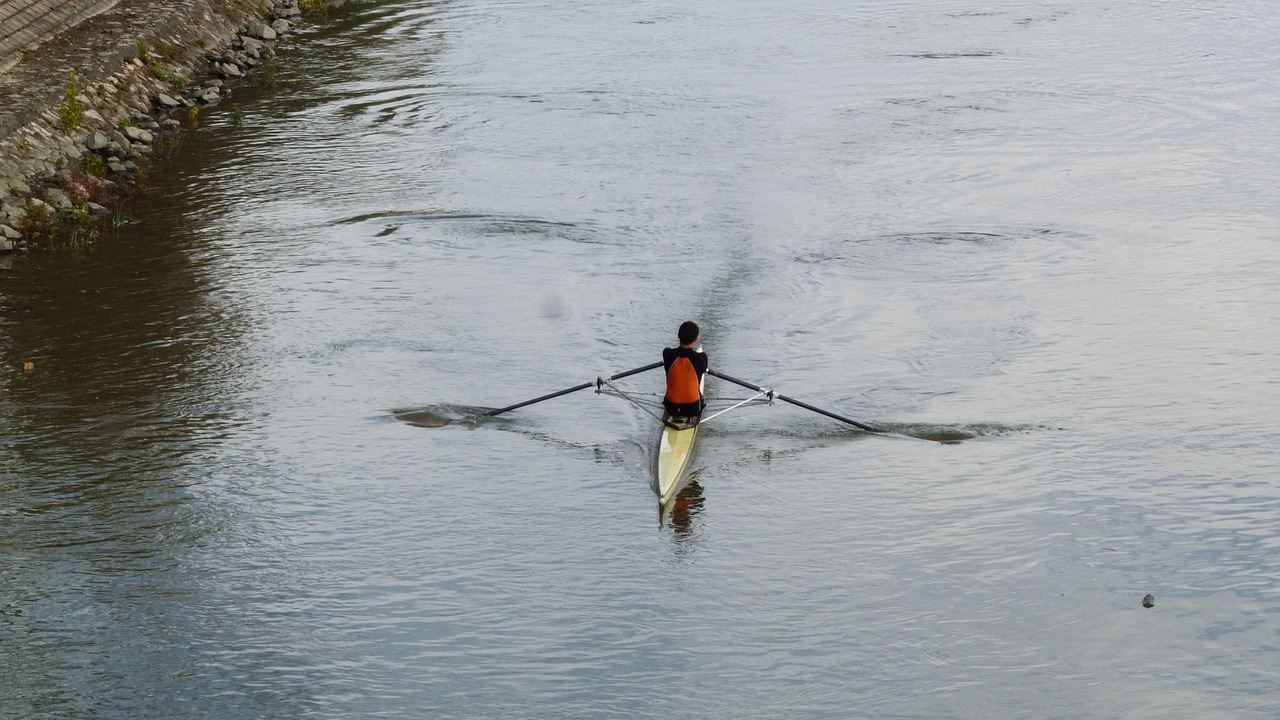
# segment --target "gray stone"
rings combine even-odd
[[[240,38],[242,46],[247,50],[253,49],[254,50],[259,50],[266,46],[262,41],[252,37],[246,36],[241,36]]]
[[[0,241],[0,252],[12,252],[14,249],[14,242],[5,238]]]
[[[162,128],[170,130],[176,130],[181,127],[181,123],[173,118],[168,118],[160,122]]]
[[[69,196],[61,190],[54,188],[46,190],[45,196],[50,205],[57,209],[72,208],[73,204]]]
[[[107,166],[110,171],[117,174],[122,174],[126,172],[126,168],[124,164],[120,162],[117,158],[112,158],[106,161]]]
[[[100,151],[106,148],[110,141],[107,136],[100,132],[95,132],[89,134],[85,141],[85,146],[92,151]]]
[[[286,19],[276,19],[271,25],[272,28],[278,35],[290,32],[291,29],[290,24]]]
[[[97,217],[102,217],[110,215],[111,211],[106,207],[94,202],[88,202],[86,205],[86,209],[90,215]]]
[[[10,222],[19,223],[25,218],[26,212],[25,208],[19,206],[9,205],[5,204],[2,209]]]
[[[149,156],[153,154],[152,148],[146,145],[139,144],[135,146],[134,151],[135,156]]]
[[[242,77],[243,73],[238,66],[232,63],[225,63],[219,68],[223,74],[229,77]]]
[[[137,172],[139,168],[136,162],[130,160],[123,163],[126,170],[131,173]]]
[[[250,29],[249,35],[265,41],[277,40],[277,33],[273,28],[265,23],[258,22],[254,24]]]
[[[158,96],[158,102],[161,107],[171,109],[179,106],[180,102],[171,96],[165,93],[160,93]]]
[[[121,157],[126,154],[122,146],[115,142],[111,142],[102,152],[104,154],[110,156]]]
[[[23,195],[29,195],[31,192],[31,188],[25,181],[20,178],[11,178],[7,181],[11,191],[16,194]]]
[[[223,81],[216,79],[210,79],[205,82],[205,86],[207,87],[222,88],[224,85]]]
[[[38,210],[42,210],[50,214],[54,214],[54,208],[46,202],[37,198],[31,198],[28,202],[31,207]]]
[[[109,133],[108,136],[113,144],[119,145],[126,155],[132,151],[132,144],[125,134],[117,130]]]
[[[22,239],[23,235],[15,229],[7,225],[0,225],[0,236],[9,241]],[[13,249],[11,244],[9,249]]]
[[[138,127],[130,126],[126,126],[123,131],[126,137],[131,141],[141,143],[150,143],[154,141],[154,136],[148,131]]]

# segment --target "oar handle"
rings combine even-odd
[[[721,379],[759,392],[770,393],[775,398],[859,428],[869,432],[882,433],[885,431],[874,427],[828,411],[789,397],[752,383],[745,381],[708,369],[706,373]]]
[[[661,361],[630,370],[605,378],[572,387],[519,403],[485,413],[484,416],[492,417],[506,412],[589,388],[595,386],[602,380],[618,379],[650,370],[660,367],[664,363]]]

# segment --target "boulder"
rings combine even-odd
[[[130,141],[140,143],[150,143],[154,141],[154,137],[151,132],[138,127],[128,126],[123,129],[124,134]]]
[[[104,217],[111,214],[111,210],[97,203],[89,202],[86,205],[86,209],[90,215],[97,217]]]
[[[13,228],[7,225],[0,225],[0,235],[7,240],[10,241],[22,239],[23,235]],[[13,249],[11,245],[9,249]]]
[[[220,66],[219,69],[222,73],[228,77],[232,77],[236,78],[243,77],[243,73],[237,65],[228,62]]]
[[[73,207],[73,203],[68,195],[60,189],[50,188],[45,193],[48,203],[53,207],[59,210],[67,208]]]
[[[254,24],[250,28],[249,35],[264,41],[276,40],[278,36],[275,30],[270,26],[265,23],[259,22]]]
[[[274,21],[271,26],[277,35],[288,33],[291,29],[290,23],[286,20],[282,18]]]
[[[105,149],[108,145],[110,141],[108,137],[102,133],[96,131],[86,136],[85,145],[89,150],[97,152]]]
[[[262,41],[252,37],[246,36],[241,36],[240,38],[242,46],[247,50],[261,50],[265,45]]]
[[[164,108],[169,109],[178,107],[181,103],[171,96],[165,93],[159,93],[157,100],[159,105]]]
[[[112,144],[117,145],[121,148],[126,155],[132,152],[132,144],[125,134],[117,130],[109,133],[108,136]]]

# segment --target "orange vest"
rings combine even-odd
[[[681,405],[699,402],[701,395],[697,373],[689,359],[682,356],[675,359],[667,373],[667,380],[666,399],[671,403]]]

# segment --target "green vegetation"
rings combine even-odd
[[[147,41],[143,38],[139,37],[137,40],[137,48],[138,56],[143,62],[147,62],[149,59],[149,47]]]
[[[100,178],[106,177],[107,169],[104,161],[101,156],[94,153],[87,153],[82,157],[81,164],[81,169],[84,174],[91,177]]]
[[[180,86],[185,83],[187,78],[186,73],[179,69],[163,63],[155,63],[152,67],[152,71],[155,76],[162,81],[172,86]]]
[[[238,104],[232,106],[231,110],[232,116],[232,126],[235,128],[239,128],[243,127],[244,111],[242,107]]]
[[[189,125],[194,129],[200,126],[199,118],[200,108],[197,106],[193,106],[188,109],[187,114]]]
[[[62,128],[67,134],[72,134],[80,127],[85,115],[85,106],[78,98],[78,84],[76,75],[73,71],[63,89],[63,100],[59,108],[59,121]]]

